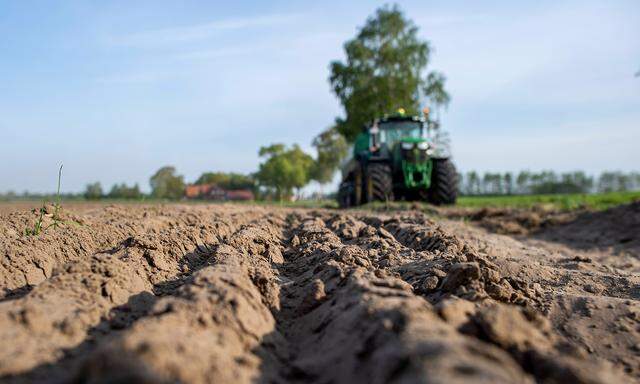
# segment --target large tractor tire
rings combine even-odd
[[[354,204],[354,198],[353,183],[349,182],[343,182],[340,186],[338,192],[337,198],[338,202],[340,208],[351,208]]]
[[[393,200],[393,188],[392,171],[390,165],[373,163],[367,166],[366,173],[364,180],[364,184],[366,202],[383,201]]]
[[[338,203],[340,208],[348,208],[362,204],[363,195],[362,190],[362,173],[360,169],[358,169],[349,175],[347,179],[340,184],[337,196]]]
[[[434,159],[433,162],[431,185],[428,192],[428,201],[435,205],[450,205],[455,204],[457,197],[457,172],[452,162],[447,159]]]

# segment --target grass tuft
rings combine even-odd
[[[56,200],[53,206],[53,212],[51,216],[52,223],[45,227],[43,224],[44,218],[47,214],[47,201],[44,201],[42,205],[38,210],[34,209],[32,213],[38,213],[38,216],[32,228],[25,228],[24,232],[25,236],[38,236],[45,230],[51,227],[56,228],[65,223],[61,218],[60,214],[61,210],[61,200],[60,196],[61,180],[63,165],[61,164],[59,168],[57,186]]]

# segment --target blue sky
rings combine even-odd
[[[148,190],[148,177],[161,165],[172,164],[190,181],[208,170],[250,172],[258,168],[258,147],[274,142],[297,143],[310,150],[310,140],[342,112],[327,82],[329,61],[343,58],[342,45],[383,2],[208,1],[0,1],[0,191],[51,191],[55,187],[57,164],[64,162],[63,189],[80,192],[89,181],[100,181],[107,189],[115,182],[137,183]],[[429,68],[445,72],[453,101],[442,120],[452,139],[454,158],[460,170],[505,171],[552,169],[597,172],[605,169],[638,170],[640,163],[640,77],[633,77],[640,68],[640,1],[449,1],[399,1],[399,5],[419,27],[421,36],[430,41],[434,50]]]

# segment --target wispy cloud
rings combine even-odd
[[[427,15],[418,15],[413,18],[414,22],[418,27],[427,29],[432,28],[437,28],[456,27],[462,24],[490,21],[494,18],[487,14],[429,14]]]
[[[301,14],[278,14],[241,18],[235,18],[219,20],[209,23],[152,30],[111,37],[106,40],[110,45],[132,47],[149,47],[188,42],[206,39],[222,32],[227,31],[277,26],[299,20]]]
[[[179,53],[174,56],[176,59],[190,61],[214,59],[247,55],[255,55],[259,53],[269,53],[279,56],[304,51],[310,54],[319,49],[326,47],[340,46],[342,35],[335,32],[313,32],[309,33],[305,32],[289,35],[285,34],[263,39],[256,39],[250,42],[245,42],[222,45],[217,45],[213,48],[199,49]]]
[[[100,76],[95,79],[96,82],[102,85],[134,85],[149,84],[157,82],[161,80],[166,77],[166,74],[155,72],[139,72],[137,73],[115,74]]]
[[[242,45],[231,47],[223,47],[211,49],[192,51],[176,55],[176,59],[189,61],[196,60],[202,60],[232,57],[257,53],[267,51],[271,48],[269,45],[251,44]]]

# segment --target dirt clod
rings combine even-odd
[[[470,263],[457,263],[452,265],[443,282],[442,289],[448,291],[452,291],[461,286],[469,283],[480,278],[480,269],[477,263],[472,262]]]

